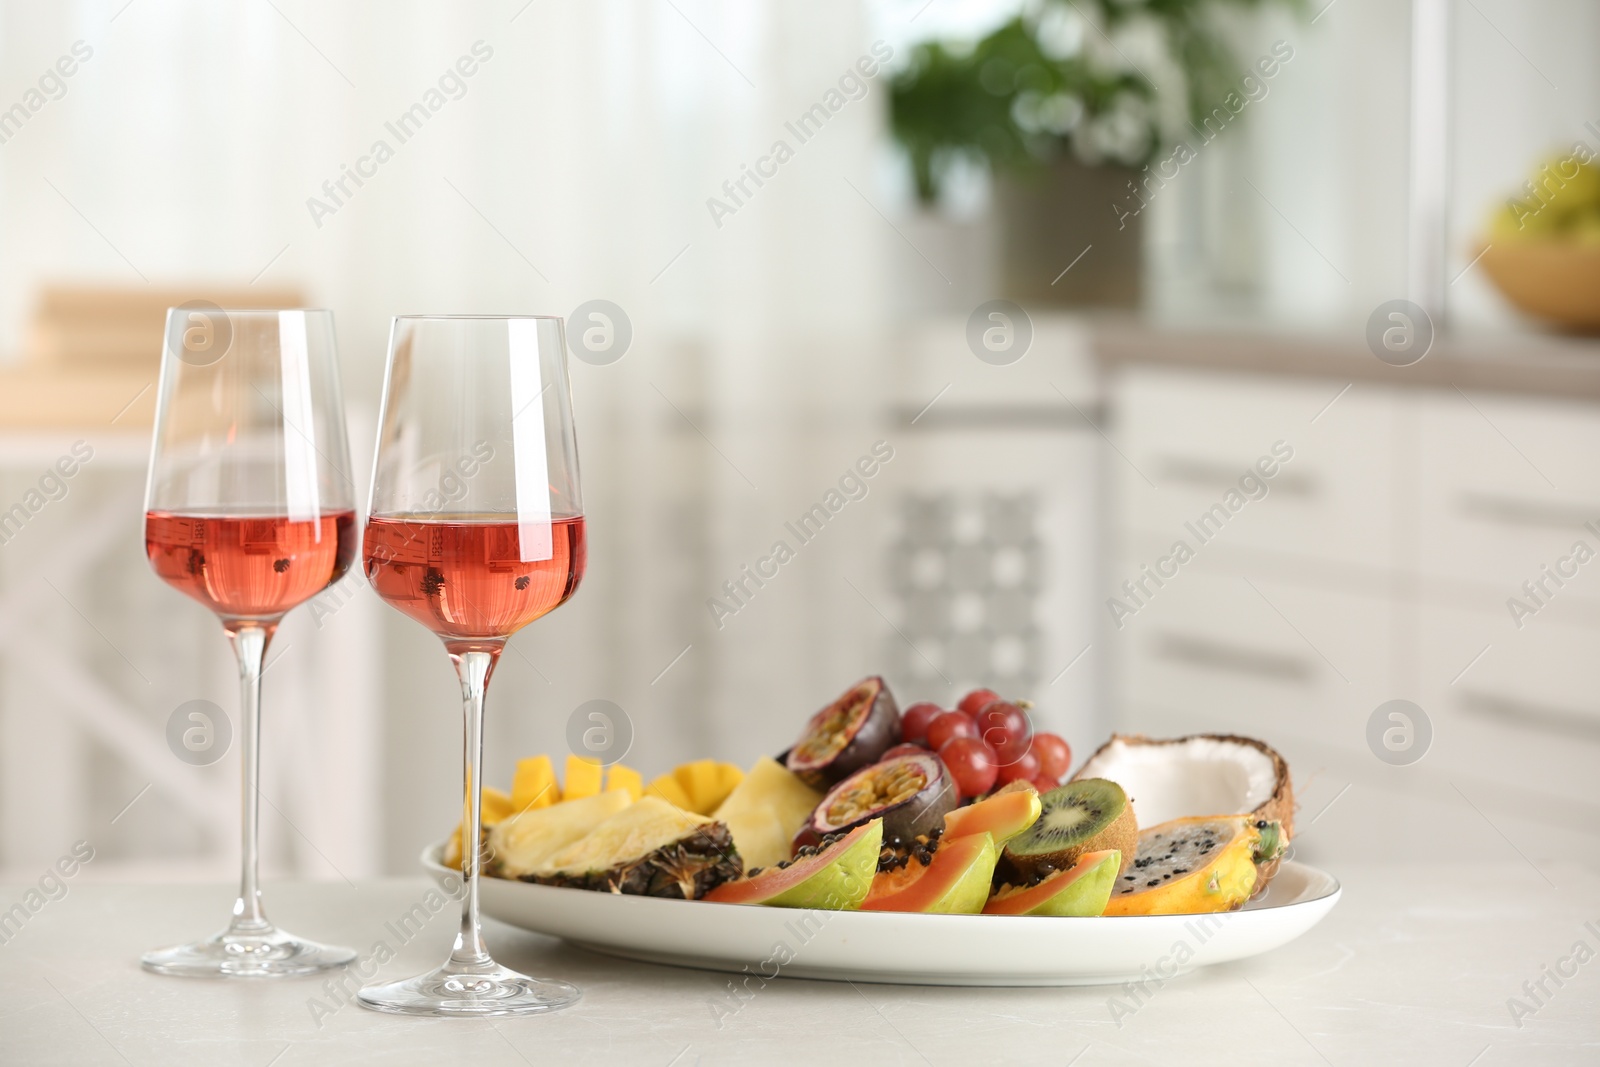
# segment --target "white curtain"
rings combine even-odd
[[[0,65],[15,96],[74,50],[93,52],[0,145],[0,354],[22,352],[32,297],[41,283],[295,285],[336,312],[348,403],[364,426],[376,406],[389,316],[406,311],[567,313],[591,298],[616,302],[632,321],[632,348],[611,366],[573,365],[592,539],[590,576],[575,601],[516,640],[491,691],[488,783],[505,782],[516,755],[566,751],[565,719],[584,699],[611,698],[634,719],[636,763],[649,772],[709,752],[741,760],[785,747],[804,714],[871,665],[881,627],[836,575],[876,571],[865,518],[795,565],[743,615],[718,632],[704,602],[871,447],[889,365],[884,254],[896,237],[882,148],[885,76],[845,81],[876,38],[862,0],[819,3],[658,2],[422,4],[139,0],[45,4],[0,2]],[[379,611],[383,642],[341,641],[337,655],[379,657],[380,706],[365,733],[317,728],[349,713],[349,687],[331,694],[316,673],[267,679],[266,761],[300,759],[282,783],[305,822],[344,827],[342,873],[407,868],[417,842],[439,837],[459,783],[457,698],[446,660],[428,635]],[[358,819],[331,780],[355,765],[383,791]],[[749,167],[773,171],[719,221],[706,205]],[[286,831],[278,856],[291,869],[326,876],[329,867]],[[190,609],[160,589],[137,600],[147,622]],[[837,105],[804,144],[785,126],[820,103]],[[128,689],[156,730],[170,709],[162,698]],[[192,658],[226,659],[221,638],[184,650]],[[326,632],[305,625],[302,643],[333,656]],[[761,162],[782,139],[793,154],[780,165]],[[399,126],[417,103],[427,110],[418,130]],[[236,847],[225,836],[207,846],[224,858]],[[127,582],[153,583],[131,564]]]

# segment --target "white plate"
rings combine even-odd
[[[929,985],[1034,986],[1115,984],[1142,977],[1170,978],[1198,967],[1255,956],[1286,944],[1314,926],[1337,903],[1341,890],[1336,879],[1315,867],[1286,860],[1265,895],[1236,912],[1215,915],[1073,918],[943,915],[815,911],[628,896],[487,878],[479,881],[483,913],[508,924],[559,938],[598,952],[643,961],[759,975]],[[421,861],[438,879],[454,873],[438,863],[441,845],[424,850]]]

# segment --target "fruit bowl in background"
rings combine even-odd
[[[1600,334],[1600,243],[1548,237],[1540,240],[1497,241],[1483,250],[1479,264],[1498,290],[1519,311],[1570,332]]]
[[[745,971],[803,978],[929,985],[1004,986],[1055,986],[1117,984],[1136,979],[1149,967],[1166,976],[1269,952],[1305,934],[1331,910],[1342,892],[1336,879],[1313,866],[1287,860],[1265,893],[1238,911],[1224,913],[1079,918],[806,910],[616,894],[490,878],[479,882],[483,913],[502,922],[604,954],[641,961],[739,973]],[[435,881],[447,886],[460,875],[442,864],[443,843],[424,850],[420,861]]]

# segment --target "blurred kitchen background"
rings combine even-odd
[[[1600,545],[1600,346],[1569,329],[1594,325],[1600,210],[1536,168],[1600,146],[1600,7],[1577,0],[1418,0],[1450,14],[1442,33],[1414,40],[1411,5],[1387,0],[1230,3],[903,0],[387,3],[2,0],[0,30],[0,504],[0,614],[0,872],[25,878],[86,837],[96,878],[232,878],[237,847],[237,755],[194,767],[168,751],[168,717],[191,699],[237,711],[232,657],[213,617],[154,578],[143,561],[140,507],[164,307],[189,300],[334,309],[358,482],[364,497],[390,315],[416,312],[555,313],[609,300],[626,316],[626,349],[573,364],[591,543],[589,574],[573,602],[514,638],[490,693],[487,783],[506,785],[516,757],[568,751],[568,718],[588,699],[612,700],[632,722],[631,764],[649,776],[701,755],[748,763],[787,747],[807,716],[865,674],[884,672],[901,699],[951,702],[979,682],[1033,701],[1035,718],[1086,755],[1111,731],[1229,731],[1264,737],[1288,755],[1300,795],[1302,856],[1479,854],[1536,868],[1594,853],[1600,747],[1600,572],[1574,544]],[[458,689],[436,640],[375,600],[356,575],[292,615],[271,649],[265,682],[264,863],[269,876],[351,878],[403,872],[453,824],[460,787]],[[792,561],[729,615],[708,606],[880,441],[894,456]],[[1367,338],[1381,304],[1426,295],[1406,266],[1432,240],[1437,338],[1420,364],[1392,367]],[[1203,544],[1187,530],[1281,441],[1293,456]],[[1405,699],[1413,750],[1368,741],[1374,711]],[[1199,548],[1160,585],[1144,577],[1181,537]],[[1408,115],[1433,92],[1444,117],[1413,139]],[[1015,346],[984,349],[982,333],[1007,321]],[[1003,321],[975,311],[1004,298],[1025,309]],[[1525,179],[1559,202],[1537,212]],[[1502,219],[1513,196],[1537,219]],[[51,475],[81,441],[74,475]]]

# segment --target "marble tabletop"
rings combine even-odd
[[[1593,867],[1367,865],[1338,870],[1345,897],[1323,923],[1301,939],[1267,956],[1195,972],[1133,998],[1119,988],[973,989],[778,979],[730,1014],[726,975],[615,960],[491,922],[490,946],[507,966],[573,981],[585,991],[580,1005],[557,1015],[516,1020],[414,1020],[366,1012],[328,980],[196,981],[146,975],[135,963],[140,950],[194,936],[227,911],[232,893],[226,886],[69,884],[66,897],[47,901],[0,945],[0,1064],[300,1067],[313,1064],[638,1064],[650,1067],[769,1063],[974,1064],[1351,1064],[1431,1064],[1469,1066],[1600,1063],[1600,875]],[[365,883],[278,883],[266,887],[270,913],[287,929],[369,951],[380,938],[399,948],[384,977],[417,972],[442,960],[455,929],[448,909],[400,947],[386,924],[426,894],[430,884],[420,877]],[[0,912],[23,900],[28,886],[0,886]]]

